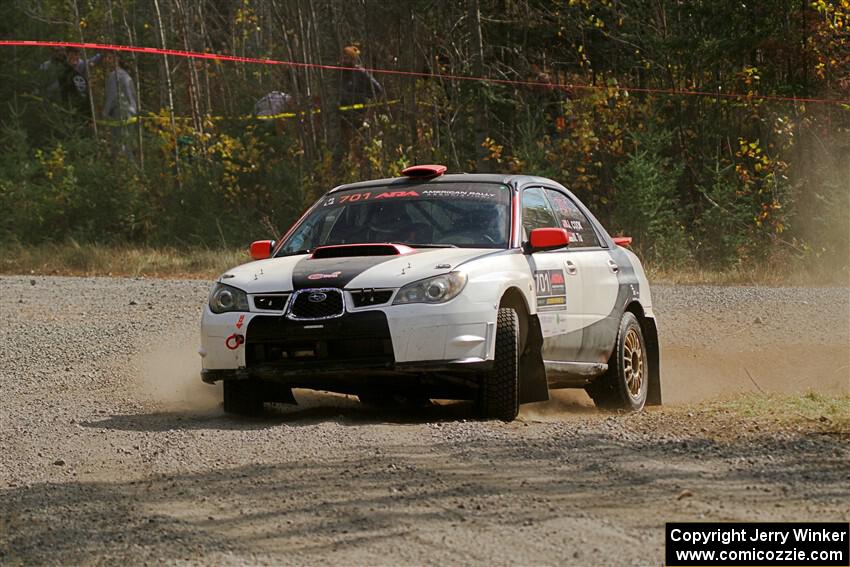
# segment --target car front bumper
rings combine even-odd
[[[342,375],[411,374],[426,372],[461,372],[485,368],[493,361],[497,310],[495,304],[475,301],[462,295],[444,304],[387,305],[375,308],[349,310],[339,318],[311,321],[292,321],[280,313],[258,312],[238,312],[214,314],[205,305],[201,328],[202,377],[206,382],[254,377],[296,382],[305,377],[333,377]]]

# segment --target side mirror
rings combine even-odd
[[[612,238],[615,245],[623,247],[630,247],[632,241],[632,237],[624,236],[618,236]]]
[[[250,246],[250,254],[253,260],[259,260],[266,259],[270,257],[275,246],[275,241],[271,240],[261,240],[259,241],[254,241]]]
[[[536,252],[559,249],[565,247],[569,244],[569,234],[564,228],[538,228],[531,231],[528,248],[530,252]]]

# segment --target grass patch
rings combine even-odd
[[[654,283],[681,285],[765,285],[781,287],[796,286],[836,286],[847,287],[850,283],[850,272],[841,269],[837,270],[822,266],[791,265],[786,262],[777,265],[761,264],[746,268],[738,267],[720,270],[707,270],[694,267],[667,269],[662,266],[649,265],[645,266],[648,279]]]
[[[247,262],[250,258],[246,250],[194,248],[187,249],[95,245],[71,243],[51,244],[36,246],[13,246],[0,249],[0,274],[26,274],[80,276],[137,276],[200,279],[212,279],[233,266]]]
[[[79,276],[140,276],[170,278],[208,279],[215,277],[232,267],[250,261],[247,250],[226,248],[183,248],[85,244],[69,241],[64,243],[33,246],[9,245],[0,248],[0,274],[66,275]],[[746,269],[740,268],[725,270],[703,270],[696,268],[669,270],[659,266],[647,265],[647,274],[651,282],[678,285],[704,284],[720,285],[822,286],[829,285],[848,286],[848,274],[840,270],[827,272],[822,270],[771,266],[758,266]]]
[[[796,425],[826,433],[833,433],[850,436],[850,395],[836,396],[827,396],[813,392],[797,396],[773,394],[766,395],[748,394],[728,400],[713,403],[709,409],[715,412],[731,412],[739,416],[765,422],[770,422],[783,426]]]

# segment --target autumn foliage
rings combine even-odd
[[[40,3],[15,1],[0,23],[3,37],[131,44],[336,65],[345,46],[357,45],[365,67],[420,72],[430,76],[375,75],[385,92],[361,110],[340,109],[340,73],[319,69],[127,55],[124,64],[138,87],[142,118],[133,124],[133,157],[109,155],[110,127],[98,123],[106,69],[91,68],[91,113],[52,103],[38,96],[38,67],[50,54],[33,48],[4,48],[0,169],[0,231],[5,239],[23,244],[72,239],[95,242],[232,246],[282,232],[316,196],[340,182],[395,175],[412,163],[446,163],[451,171],[485,171],[538,174],[556,179],[577,193],[613,232],[635,236],[635,249],[653,264],[727,267],[750,263],[827,264],[847,274],[850,251],[850,2],[843,0],[694,1],[618,2],[611,0],[478,0],[434,2],[339,2],[328,0],[97,2],[48,0]],[[262,121],[251,116],[254,102],[272,89],[290,93],[294,101],[286,118]],[[528,85],[455,80],[440,75],[478,76],[532,83]]]

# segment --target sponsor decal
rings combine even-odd
[[[568,231],[570,242],[583,242],[582,236],[579,231],[583,230],[581,222],[573,220],[561,219],[560,223],[562,227]]]
[[[556,208],[560,211],[570,211],[574,208],[566,197],[558,192],[554,191],[548,191],[549,194],[553,201]]]
[[[415,197],[421,196],[417,191],[410,190],[408,191],[384,191],[377,193],[370,191],[355,193],[348,193],[340,195],[334,195],[327,198],[322,206],[332,206],[338,204],[354,203],[361,201],[384,199]]]
[[[225,339],[225,346],[230,350],[235,350],[244,343],[245,340],[243,335],[234,333]]]
[[[566,293],[565,278],[563,270],[536,270],[534,276],[536,290],[538,311],[561,310],[566,308]]]
[[[240,329],[244,323],[245,315],[243,314],[244,315],[240,315],[239,319],[237,321],[236,325],[235,325],[237,329]]]
[[[376,196],[375,199],[389,198],[406,197],[416,197],[420,195],[415,191],[393,191],[391,192],[384,192]]]
[[[427,190],[422,192],[424,196],[432,197],[453,198],[476,200],[490,200],[499,198],[499,193],[495,191],[483,191],[461,190]]]
[[[419,198],[433,198],[507,202],[511,194],[502,186],[485,186],[475,183],[476,189],[433,188],[421,190],[393,190],[386,188],[356,192],[338,193],[327,197],[322,203],[322,207],[329,207],[368,201],[392,199]]]
[[[342,272],[340,271],[336,271],[328,274],[322,273],[316,273],[308,275],[306,279],[310,280],[331,279],[339,277]]]

